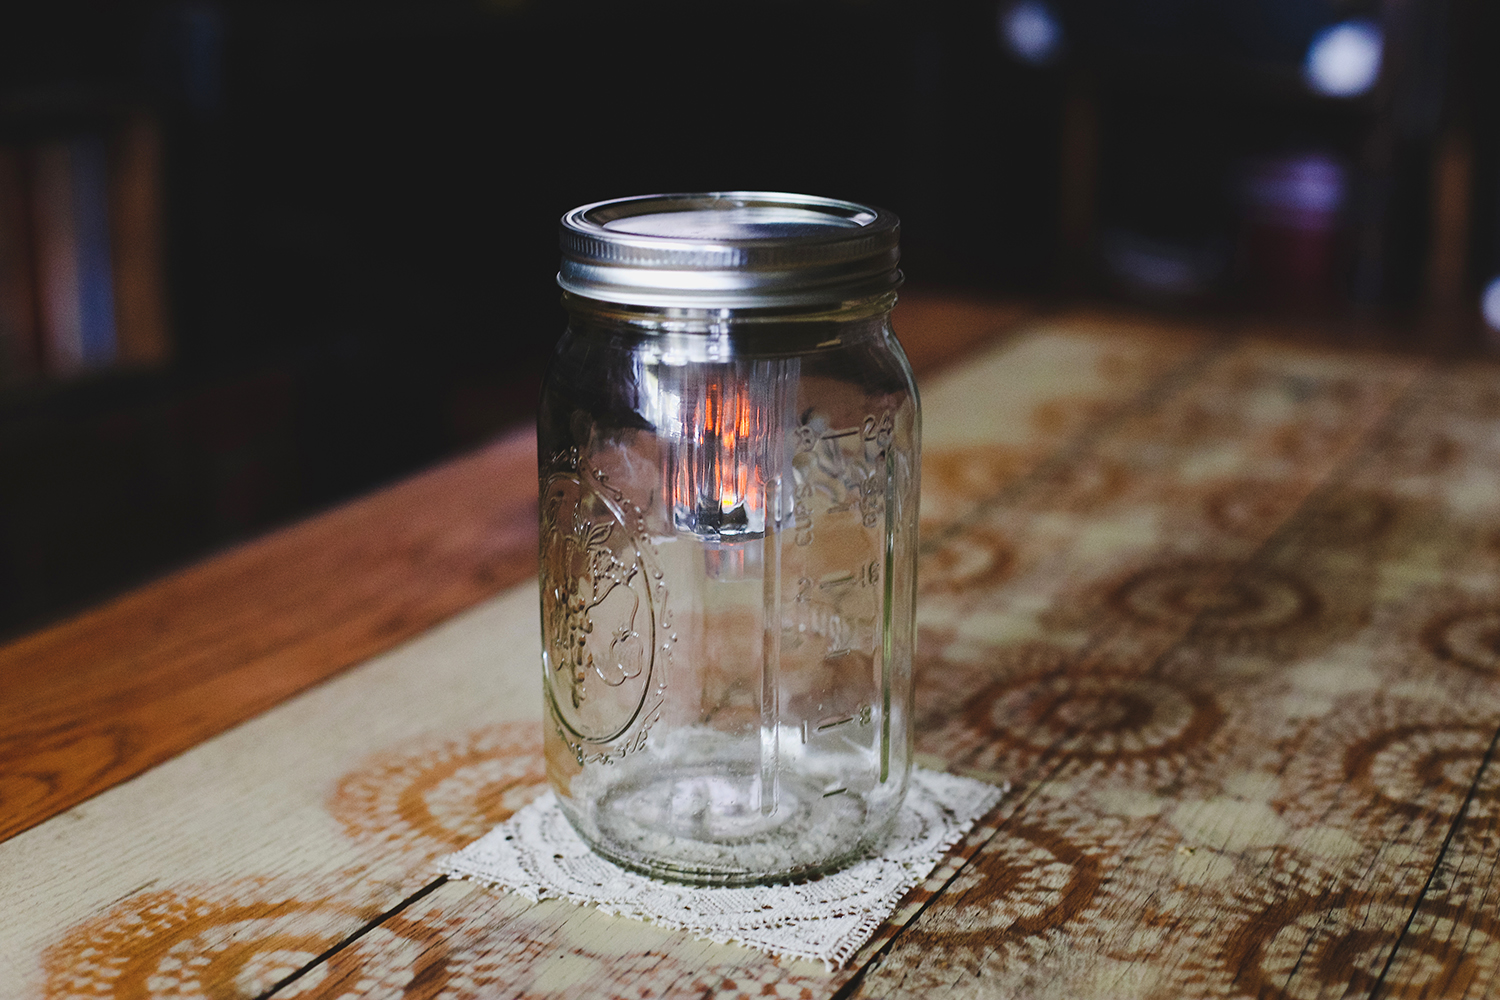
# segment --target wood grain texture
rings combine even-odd
[[[431,883],[431,859],[478,835],[541,786],[538,610],[533,584],[523,584],[100,795],[0,845],[7,905],[0,917],[0,996],[70,994],[69,975],[95,967],[91,955],[129,958],[145,980],[182,951],[213,955],[222,942],[261,935],[314,957]],[[244,968],[229,957],[208,969],[212,995],[235,994]],[[129,995],[127,970],[100,968],[112,990]]]
[[[531,586],[526,585],[263,714],[0,845],[0,870],[17,875],[0,928],[0,996],[155,995],[188,977],[208,995],[255,995],[300,969],[315,969],[322,953],[335,951],[315,977],[395,977],[442,965],[448,983],[482,979],[498,991],[509,983],[578,984],[582,995],[610,989],[622,963],[654,955],[673,990],[691,988],[700,965],[731,981],[822,995],[835,985],[819,967],[782,967],[747,949],[713,945],[566,907],[543,919],[517,903],[446,886],[406,908],[405,903],[431,882],[432,858],[478,835],[541,785],[538,752],[518,749],[506,720],[538,719],[536,602]],[[1179,340],[1120,345],[1090,337],[1034,331],[962,368],[992,384],[1015,383],[1040,407],[1062,392],[1104,421],[1196,356],[1203,342]],[[1023,453],[1045,454],[1044,441],[1066,448],[1095,426],[1022,421],[1009,433]],[[966,419],[971,399],[946,391],[942,378],[932,385],[937,424]],[[1059,351],[1070,359],[1068,378],[1057,378]],[[189,957],[206,959],[201,968],[182,965]],[[513,956],[493,970],[495,953]]]
[[[534,574],[537,560],[534,435],[528,426],[479,451],[368,497],[208,560],[69,621],[0,648],[0,842],[196,744]],[[928,372],[1011,329],[1026,309],[1012,304],[918,294],[904,294],[896,320],[915,366]]]
[[[0,648],[0,840],[15,834],[214,735],[534,574],[536,561],[534,434],[528,429],[511,434],[477,453],[194,566],[74,619]]]
[[[1492,529],[1485,528],[1500,492],[1483,442],[1500,436],[1462,411],[1488,408],[1488,390],[1463,391],[1459,372],[1246,345],[1198,356],[1073,443],[1069,468],[1118,472],[1058,477],[1046,463],[1014,472],[997,503],[980,503],[956,529],[986,540],[969,548],[992,557],[1007,530],[1019,550],[976,578],[972,561],[930,561],[924,621],[935,634],[924,668],[922,744],[927,761],[986,776],[1020,778],[1023,789],[902,915],[847,973],[829,977],[754,962],[674,961],[686,946],[625,931],[633,946],[616,952],[617,922],[573,909],[569,934],[526,907],[499,925],[491,901],[441,888],[412,912],[421,936],[455,976],[444,995],[465,995],[458,982],[509,995],[714,995],[1203,996],[1484,995],[1500,962],[1482,852],[1460,861],[1452,834],[1470,810],[1484,816],[1500,647]],[[350,954],[353,970],[378,960]]]
[[[1500,490],[1493,451],[1500,443],[1500,370],[1441,368],[1241,349],[1224,357],[1158,412],[1094,443],[1092,461],[1132,459],[1133,482],[1102,503],[1076,494],[1034,494],[990,511],[988,529],[1034,551],[1040,521],[1079,508],[1109,547],[1062,553],[1050,587],[1037,558],[1012,557],[1033,572],[971,604],[928,640],[925,749],[958,767],[1019,777],[1024,797],[974,862],[867,972],[854,996],[1140,996],[1482,996],[1495,991],[1500,958],[1484,843],[1494,776],[1486,778],[1500,709],[1500,563],[1493,545]],[[1134,531],[1100,531],[1128,516]]]
[[[535,602],[526,584],[0,845],[0,871],[22,873],[0,922],[0,996],[885,997],[1482,997],[1500,992],[1500,898],[1495,871],[1500,819],[1500,366],[1453,365],[1179,331],[1138,331],[1102,317],[1044,318],[924,385],[927,433],[917,718],[920,763],[1016,784],[1016,791],[955,851],[843,973],[787,962],[565,904],[537,904],[432,877],[433,860],[507,815],[540,789]]]
[[[1037,312],[1035,308],[1019,302],[989,298],[933,293],[906,287],[901,293],[892,318],[893,327],[914,370],[921,375],[929,375],[967,359],[976,351],[1015,330],[1022,319]]]

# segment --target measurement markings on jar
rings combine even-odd
[[[860,566],[857,571],[843,571],[840,575],[832,577],[825,577],[818,585],[818,589],[827,590],[853,584],[863,587],[876,585],[880,578],[880,564],[878,560]]]
[[[827,798],[835,795],[847,793],[848,789],[845,787],[841,787],[832,790],[826,791],[822,794],[822,797]]]
[[[801,742],[806,744],[810,736],[819,733],[852,723],[857,723],[861,726],[869,725],[873,717],[873,710],[871,706],[865,705],[859,708],[856,714],[833,717],[827,717],[817,723],[815,727],[811,727],[808,721],[804,719],[801,724]]]

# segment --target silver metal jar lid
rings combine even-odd
[[[562,289],[580,296],[620,304],[667,308],[747,308],[828,305],[882,295],[899,287],[899,219],[891,212],[841,200],[773,192],[716,192],[712,193],[650,195],[599,202],[569,211],[561,220],[562,263],[557,280]]]

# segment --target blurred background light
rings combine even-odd
[[[1346,201],[1347,171],[1337,158],[1321,151],[1260,159],[1249,164],[1245,172],[1244,199],[1251,214],[1255,217],[1292,228],[1309,229],[1328,229]]]
[[[1104,267],[1121,289],[1135,298],[1150,301],[1193,298],[1209,292],[1224,270],[1224,255],[1218,246],[1207,244],[1153,238],[1124,230],[1109,230],[1100,235],[1100,248]]]
[[[1017,2],[1001,5],[998,15],[998,25],[1002,43],[1006,50],[1023,62],[1035,66],[1044,66],[1051,63],[1061,51],[1063,40],[1062,24],[1058,14],[1051,5],[1041,0],[1021,0]]]
[[[1334,298],[1340,266],[1341,229],[1349,193],[1349,168],[1343,160],[1330,152],[1322,150],[1255,157],[1242,166],[1240,256],[1241,277],[1250,293],[1265,301],[1274,301],[1284,306],[1313,308]]]
[[[1379,76],[1382,60],[1384,41],[1380,28],[1369,20],[1355,19],[1336,24],[1322,30],[1313,39],[1308,50],[1304,67],[1304,76],[1310,88],[1319,94],[1335,97],[1356,97],[1370,90]]]
[[[904,269],[919,291],[1197,311],[1424,343],[1433,338],[1500,353],[1500,2],[1488,0],[808,0],[782,16],[746,19],[738,5],[631,4],[529,0],[60,0],[0,5],[0,631],[30,628],[173,566],[350,498],[483,442],[529,412],[562,315],[555,288],[557,217],[573,206],[633,192],[759,187],[817,192],[885,206],[901,215]],[[62,369],[42,350],[59,337],[39,308],[41,250],[76,240],[79,205],[90,205],[87,232],[110,232],[111,254],[92,256],[71,304],[114,305],[115,363]],[[571,66],[612,66],[652,51],[711,52],[715,86],[661,85],[600,105],[597,74],[556,71],[560,43]],[[577,123],[557,107],[599,107],[587,130],[608,156],[579,153]]]
[[[1482,294],[1481,305],[1482,313],[1485,321],[1492,331],[1500,332],[1500,276],[1497,276],[1487,284]]]

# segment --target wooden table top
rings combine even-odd
[[[909,296],[896,323],[921,373],[925,418],[917,744],[920,764],[1013,784],[1013,790],[845,969],[832,972],[561,903],[536,903],[433,875],[434,861],[506,817],[541,789],[533,451],[526,431],[390,489],[221,556],[0,651],[0,997],[521,996],[1052,997],[1483,996],[1500,991],[1499,779],[1491,762],[1500,728],[1500,366],[1419,360],[1083,313],[1043,316],[1000,305]]]

